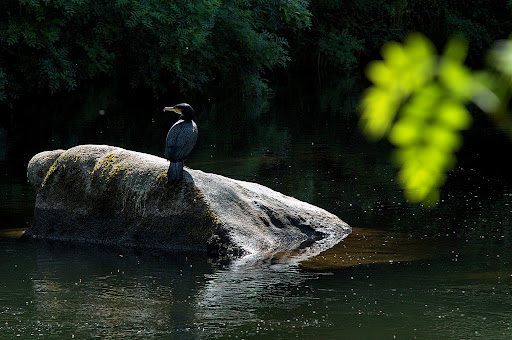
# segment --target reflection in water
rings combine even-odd
[[[491,249],[483,259],[465,251],[409,262],[384,262],[385,256],[392,258],[409,250],[396,244],[391,245],[389,235],[372,235],[372,231],[356,230],[359,239],[370,238],[370,242],[361,243],[363,252],[351,255],[362,257],[380,251],[376,258],[379,263],[334,267],[329,260],[324,263],[322,272],[306,271],[299,266],[276,262],[271,259],[244,258],[225,265],[209,264],[206,258],[182,255],[148,254],[101,247],[76,247],[8,239],[0,240],[0,272],[2,276],[0,287],[0,338],[36,335],[64,338],[129,338],[137,336],[171,338],[187,338],[266,337],[278,334],[278,338],[336,338],[342,334],[348,338],[434,338],[451,339],[470,338],[478,334],[487,338],[504,339],[512,335],[510,300],[512,265],[498,261],[501,257],[510,259],[510,252],[503,249],[492,256]],[[383,251],[389,244],[391,249],[387,254]],[[315,263],[321,263],[323,254]]]
[[[312,289],[309,282],[313,280],[318,280],[322,275],[301,271],[297,265],[285,264],[273,264],[269,261],[258,262],[242,260],[231,264],[226,268],[208,275],[208,280],[198,293],[196,301],[195,323],[204,338],[224,338],[228,335],[244,337],[267,334],[274,331],[280,331],[281,337],[286,338],[286,333],[293,337],[304,332],[305,330],[331,326],[325,315],[318,312],[318,297]]]
[[[119,333],[132,333],[143,334],[147,332],[154,333],[155,328],[159,329],[166,328],[171,317],[168,307],[174,300],[173,293],[169,286],[158,285],[153,282],[154,278],[150,276],[128,281],[121,276],[125,273],[110,272],[103,276],[82,276],[74,282],[56,280],[47,275],[33,281],[33,288],[36,298],[30,302],[35,306],[34,313],[41,315],[49,313],[51,320],[46,321],[49,327],[56,329],[63,327],[73,327],[78,334],[85,332],[95,336],[106,336],[115,328]],[[73,317],[68,317],[71,312]],[[147,328],[147,324],[152,326]]]
[[[497,162],[507,141],[492,142],[492,132],[480,129],[469,132],[459,156],[460,167],[450,173],[438,207],[431,210],[408,204],[394,181],[396,171],[389,161],[389,147],[385,143],[369,144],[360,135],[353,109],[357,100],[336,94],[331,97],[341,100],[328,110],[329,103],[310,94],[289,97],[278,95],[273,103],[263,96],[243,101],[196,101],[200,139],[187,164],[192,168],[259,183],[332,212],[354,227],[354,233],[339,245],[300,266],[285,264],[298,254],[283,253],[268,261],[238,261],[219,268],[203,258],[180,255],[144,254],[99,248],[59,246],[0,239],[0,338],[27,337],[33,334],[57,338],[128,338],[132,337],[183,338],[273,337],[280,338],[390,338],[449,339],[474,338],[511,339],[512,243],[510,165]],[[141,97],[122,99],[117,92],[100,91],[52,103],[28,103],[12,114],[0,116],[0,228],[23,228],[29,225],[33,211],[34,191],[26,182],[26,163],[37,152],[89,143],[113,145],[161,156],[166,134],[173,121],[161,112],[162,105]],[[483,156],[496,149],[491,158]],[[165,101],[180,102],[179,97]]]
[[[391,264],[401,262],[414,261],[440,257],[450,257],[451,253],[447,243],[441,244],[436,240],[428,238],[419,238],[400,234],[368,229],[354,228],[352,234],[334,247],[301,263],[300,267],[295,263],[296,257],[292,254],[279,254],[272,259],[260,260],[255,257],[249,259],[243,258],[230,264],[227,268],[208,275],[206,283],[198,293],[196,317],[203,332],[209,336],[218,333],[222,333],[227,329],[238,328],[247,335],[259,333],[247,328],[247,324],[251,324],[257,329],[259,324],[262,331],[279,328],[270,320],[262,320],[262,312],[278,308],[281,312],[302,310],[305,314],[298,315],[293,322],[288,319],[288,326],[301,327],[327,327],[331,325],[325,315],[313,315],[306,317],[313,310],[314,294],[304,294],[304,287],[310,287],[309,281],[326,275],[317,272],[380,263]],[[330,297],[338,301],[343,291],[336,290],[336,294]],[[312,272],[306,272],[300,269],[315,270],[316,275]],[[291,292],[300,290],[301,294],[296,295]],[[340,278],[341,282],[346,282],[347,278]]]
[[[14,239],[22,237],[26,229],[24,228],[17,228],[15,229],[0,229],[0,239],[8,239],[6,238]]]
[[[155,335],[161,333],[183,332],[192,327],[191,297],[195,295],[196,286],[210,269],[204,258],[197,258],[143,255],[137,255],[132,252],[123,253],[97,247],[70,247],[58,245],[46,245],[41,242],[33,243],[17,241],[18,243],[0,243],[5,248],[17,247],[16,252],[7,253],[0,264],[3,273],[11,274],[22,262],[24,278],[20,280],[20,276],[4,275],[0,294],[1,314],[6,326],[0,326],[0,338],[8,334],[35,335],[54,335],[65,337],[74,335],[78,338],[105,337],[137,334],[142,335]],[[24,261],[16,257],[21,247],[35,251],[34,257],[30,258],[32,265],[27,267]],[[6,297],[14,292],[15,295],[8,298],[9,304],[5,305]],[[18,284],[24,282],[23,288]]]
[[[296,265],[276,264],[261,262],[249,262],[242,260],[230,264],[228,268],[214,272],[207,277],[208,281],[198,294],[197,301],[197,317],[203,324],[223,324],[227,327],[250,321],[258,321],[255,311],[265,308],[283,308],[292,309],[305,302],[289,294],[290,290],[303,284],[310,275],[304,275]]]
[[[450,254],[452,249],[447,241],[430,237],[413,236],[386,231],[360,228],[353,228],[352,233],[345,239],[332,248],[315,257],[309,259],[301,263],[303,268],[311,270],[327,270],[337,268],[349,267],[363,264],[384,263],[402,262],[433,258]]]
[[[202,337],[209,338],[218,334],[225,334],[232,327],[251,327],[261,322],[261,312],[267,310],[282,314],[292,310],[301,311],[305,315],[288,320],[288,324],[304,327],[319,323],[318,316],[305,312],[315,298],[307,288],[304,294],[305,282],[320,276],[303,272],[296,265],[274,264],[269,260],[258,261],[254,258],[244,258],[216,270],[202,257],[189,258],[183,255],[141,254],[97,247],[75,247],[39,242],[26,242],[4,239],[0,244],[3,254],[0,269],[4,275],[0,289],[0,315],[4,323],[0,327],[0,337],[19,335],[25,337],[32,335],[85,338],[96,337],[129,337],[133,335],[151,336]],[[28,258],[20,259],[17,255],[22,248]]]

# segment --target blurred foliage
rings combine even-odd
[[[400,168],[399,180],[405,191],[406,199],[415,202],[421,202],[427,205],[435,204],[439,198],[439,189],[445,182],[446,173],[453,168],[456,161],[455,154],[462,144],[461,130],[467,129],[473,121],[466,105],[472,102],[495,119],[499,126],[512,137],[511,117],[507,110],[512,92],[512,40],[499,42],[491,50],[489,59],[494,68],[481,71],[473,71],[464,65],[467,53],[467,43],[460,38],[452,38],[447,44],[443,54],[439,56],[430,40],[419,34],[410,34],[403,43],[392,42],[386,43],[382,49],[383,60],[370,63],[367,68],[367,77],[374,84],[366,90],[361,101],[361,124],[366,135],[374,139],[386,137],[395,147],[394,159]]]
[[[402,41],[409,32],[419,31],[430,37],[435,46],[444,46],[451,36],[458,34],[465,36],[469,45],[468,62],[471,67],[481,66],[486,51],[494,41],[506,37],[512,30],[512,14],[511,7],[507,8],[508,0],[498,0],[490,2],[486,0],[412,0],[310,0],[310,7],[312,24],[311,29],[303,31],[290,38],[292,50],[291,55],[295,71],[311,68],[313,79],[324,85],[331,86],[339,79],[361,74],[362,68],[370,61],[378,57],[380,49],[387,41]]]
[[[512,96],[512,37],[508,40],[503,40],[497,41],[489,51],[488,60],[490,68],[479,74],[479,79],[487,88],[491,93],[477,98],[479,105],[505,134],[512,140],[512,114],[509,109]]]
[[[5,0],[0,5],[0,101],[10,103],[22,92],[56,93],[65,90],[73,90],[83,81],[113,79],[138,87],[150,88],[157,95],[177,88],[183,92],[203,88],[207,85],[238,87],[247,92],[258,92],[264,88],[263,73],[267,70],[285,64],[289,58],[284,31],[291,32],[307,27],[310,23],[306,0],[279,1],[249,0],[242,1],[194,0],[141,1],[137,0]]]

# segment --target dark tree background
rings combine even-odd
[[[313,79],[335,82],[348,77],[359,77],[366,62],[377,57],[383,43],[390,40],[401,40],[409,31],[421,31],[441,47],[454,34],[463,34],[470,43],[470,65],[477,66],[482,62],[485,51],[494,40],[506,38],[511,31],[511,6],[508,1],[466,0],[310,0],[226,0],[145,0],[3,0],[0,4],[0,100],[3,104],[14,105],[17,99],[26,94],[53,94],[74,90],[88,83],[108,81],[150,90],[157,96],[175,89],[182,92],[223,88],[236,89],[246,93],[259,93],[282,78],[286,72],[298,74],[306,81]]]

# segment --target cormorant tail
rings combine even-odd
[[[183,177],[183,162],[170,162],[170,165],[167,174],[167,176],[169,180],[173,180],[182,179]]]

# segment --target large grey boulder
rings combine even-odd
[[[27,237],[76,242],[84,242],[153,248],[169,250],[208,251],[215,253],[274,255],[299,258],[315,255],[333,246],[350,233],[350,227],[336,216],[322,209],[282,194],[263,186],[186,168],[183,181],[168,181],[166,174],[168,163],[164,158],[104,145],[82,145],[70,149],[42,152],[33,157],[28,166],[28,176],[37,193],[33,223],[26,233]]]

